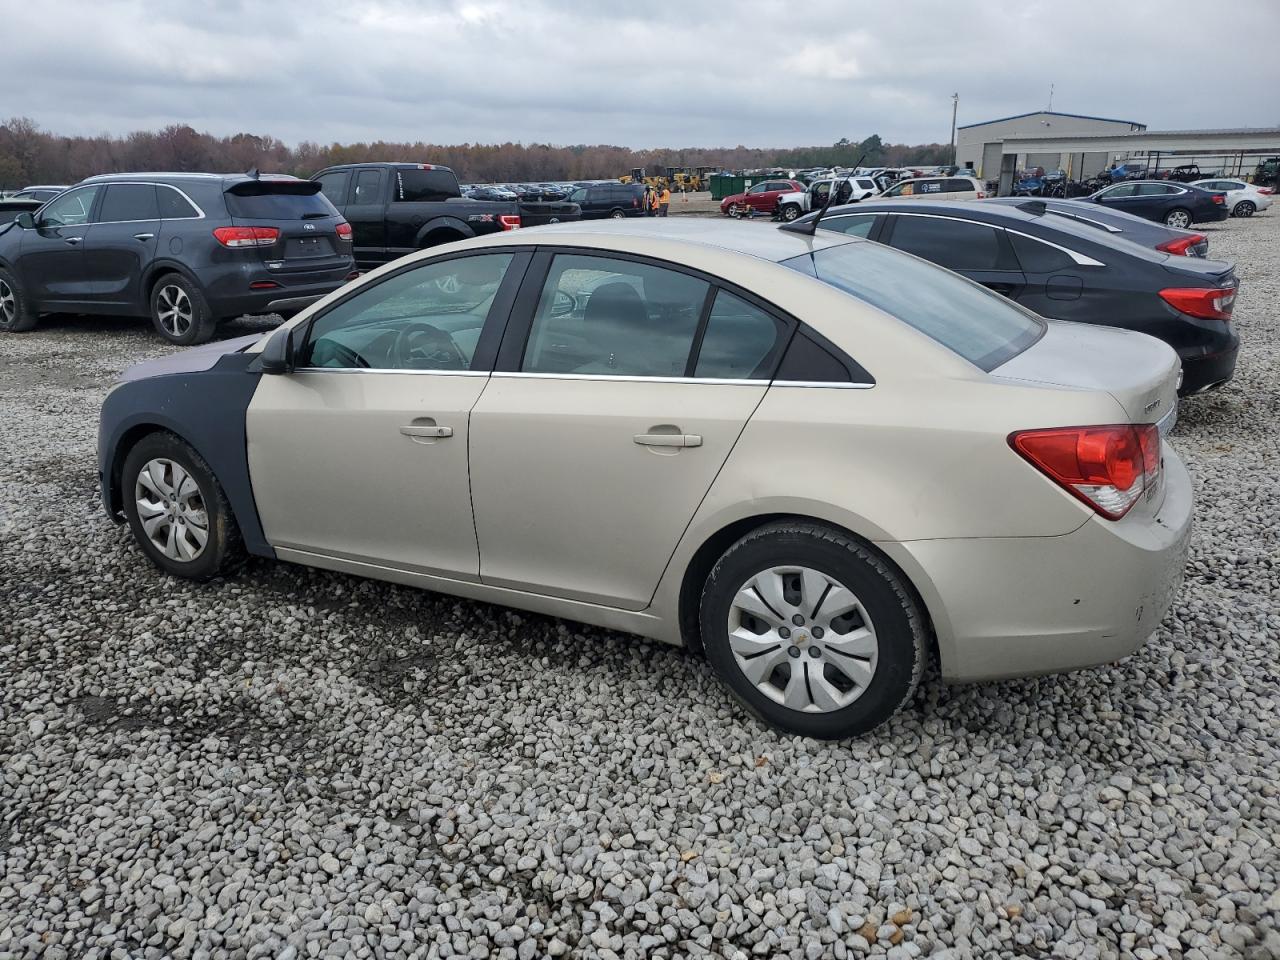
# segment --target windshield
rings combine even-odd
[[[890,314],[928,336],[985,371],[990,371],[1023,351],[1040,338],[1046,328],[1044,321],[996,294],[945,269],[872,242],[854,242],[821,250],[784,261],[783,265],[812,276]]]

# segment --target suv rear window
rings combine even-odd
[[[337,210],[321,192],[319,185],[307,180],[274,187],[265,182],[248,189],[239,184],[225,194],[229,214],[236,219],[286,220],[307,219],[338,216]]]
[[[1023,351],[1039,339],[1046,328],[1043,321],[1004,298],[949,271],[871,242],[856,242],[824,249],[784,261],[783,265],[816,278],[903,321],[988,372]]]
[[[401,202],[437,202],[458,197],[460,193],[456,176],[450,169],[436,169],[396,168],[395,173],[397,179],[394,200]]]

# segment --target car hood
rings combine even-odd
[[[135,364],[123,371],[119,378],[120,382],[125,382],[171,375],[201,372],[212,368],[223,356],[241,352],[259,341],[266,334],[253,334],[242,337],[210,343],[184,350],[175,354]]]

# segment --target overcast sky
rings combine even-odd
[[[878,134],[890,142],[947,141],[953,91],[960,94],[960,125],[1046,107],[1052,82],[1056,110],[1134,120],[1158,129],[1280,125],[1280,0],[1115,0],[1105,3],[933,0],[898,3],[813,0],[792,4],[755,0],[593,2],[583,0],[355,0],[0,0],[3,58],[0,68],[0,117],[27,116],[54,133],[119,134],[181,122],[214,134],[266,133],[288,141],[356,141],[611,143],[633,147],[814,145]]]

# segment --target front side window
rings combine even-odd
[[[829,218],[824,218],[821,223],[822,228],[836,231],[865,239],[869,237],[875,222],[876,214],[862,214]]]
[[[698,354],[694,376],[701,378],[747,379],[768,379],[777,363],[778,356],[785,341],[786,325],[760,308],[720,288],[717,292]]]
[[[396,275],[347,299],[315,319],[299,366],[324,368],[450,371],[470,370],[481,331],[513,255],[509,254],[486,254],[427,263]]]
[[[150,221],[159,219],[159,211],[155,185],[148,184],[113,183],[106,186],[103,201],[96,219],[100,223],[107,223],[141,221]]]
[[[953,270],[970,270],[989,271],[1012,268],[1004,255],[999,233],[994,227],[964,221],[922,216],[894,215],[890,242],[892,246]]]
[[[74,226],[87,224],[97,194],[102,186],[96,184],[70,191],[51,201],[41,210],[39,224],[43,227]]]
[[[748,189],[747,193],[751,195],[755,195],[763,193],[767,191],[768,184],[758,184]]]
[[[560,255],[554,258],[537,306],[521,367],[524,372],[539,373],[663,377],[684,377],[709,284],[688,275],[649,264],[592,256]]]
[[[358,171],[356,175],[353,203],[358,204],[373,204],[380,203],[382,198],[382,191],[383,171],[379,169],[364,169]]]
[[[784,261],[784,265],[805,273],[812,271],[816,278],[901,320],[987,372],[1020,353],[1037,340],[1046,328],[1044,322],[1006,299],[951,272],[874,243],[849,243]]]
[[[1103,191],[1099,196],[1106,199],[1114,199],[1133,196],[1136,194],[1137,184],[1120,184]]]

